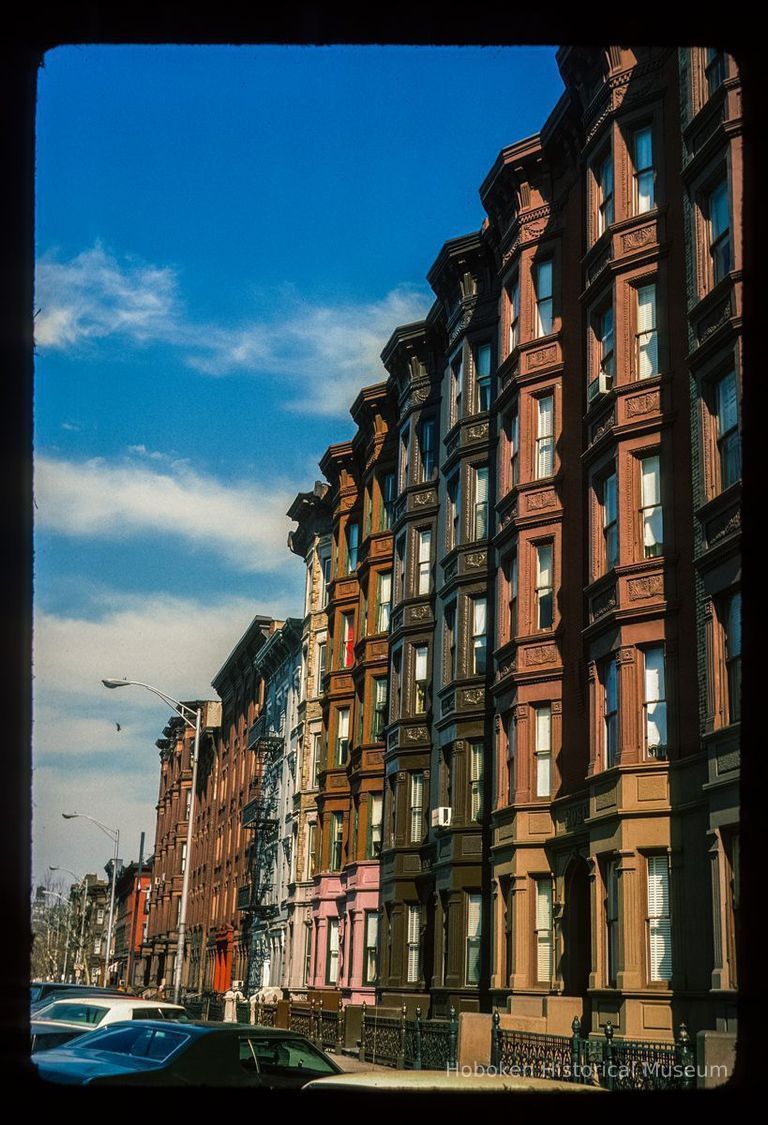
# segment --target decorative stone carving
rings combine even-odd
[[[591,606],[591,611],[592,619],[594,620],[615,609],[617,604],[616,588],[613,586],[607,590],[596,596],[592,599]]]
[[[485,692],[483,688],[474,688],[470,689],[465,689],[462,693],[462,698],[465,705],[476,705],[482,702],[485,696]]]
[[[526,665],[530,666],[534,666],[546,664],[555,661],[557,657],[557,650],[555,644],[542,644],[544,645],[533,646],[524,650],[526,655]]]
[[[468,438],[472,440],[482,440],[488,436],[488,423],[483,423],[468,427],[467,432]]]
[[[412,728],[406,728],[405,735],[406,740],[410,742],[425,741],[428,739],[428,733],[426,727],[416,727]]]
[[[558,351],[556,344],[527,353],[527,365],[528,369],[537,368],[547,364],[556,362]]]
[[[562,714],[562,702],[559,700],[554,700],[551,704],[551,714]]]
[[[456,576],[458,564],[457,560],[453,560],[444,570],[444,578],[446,582],[449,581]]]
[[[641,248],[655,241],[655,223],[650,225],[638,228],[629,232],[622,236],[622,251],[629,252]]]
[[[468,554],[465,558],[467,568],[477,569],[485,565],[487,557],[485,550],[470,554]]]
[[[511,658],[500,665],[498,672],[497,678],[501,679],[506,676],[515,671],[516,665],[516,658]]]
[[[536,511],[551,508],[557,506],[557,497],[554,489],[544,489],[544,490],[533,492],[527,494],[526,505],[528,511]]]
[[[431,612],[429,606],[423,605],[425,606],[419,606],[413,607],[410,611],[410,621],[419,621],[428,618]]]
[[[435,503],[435,492],[431,491],[417,493],[413,495],[413,504],[417,507],[424,507]]]
[[[718,306],[710,313],[700,321],[697,327],[697,334],[700,343],[707,339],[712,334],[724,323],[729,319],[732,314],[730,299],[727,299],[723,304]]]
[[[595,423],[591,430],[590,445],[596,442],[615,425],[615,413],[612,409],[608,414]]]
[[[659,574],[641,578],[633,579],[628,582],[628,592],[630,600],[638,600],[663,595],[663,576]]]
[[[723,515],[709,522],[707,526],[707,540],[709,545],[716,543],[730,534],[740,529],[741,523],[741,511],[739,507],[735,509],[730,509]]]
[[[525,703],[516,705],[514,709],[515,717],[517,721],[522,721],[527,719],[528,707],[528,703]]]
[[[647,414],[660,409],[660,401],[658,391],[632,397],[627,400],[626,406],[626,410],[628,417],[634,417],[640,415]]]
[[[633,663],[635,658],[635,650],[631,647],[622,647],[617,650],[616,657],[616,663],[620,665]]]

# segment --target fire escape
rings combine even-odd
[[[279,912],[279,904],[273,899],[279,833],[278,806],[284,744],[283,730],[268,725],[271,717],[264,713],[249,730],[248,746],[256,755],[255,775],[250,787],[254,795],[242,812],[242,826],[255,831],[249,850],[250,881],[238,890],[238,908],[251,917],[251,935],[248,971],[248,988],[250,993],[261,987],[264,967],[270,957],[269,922]],[[284,714],[279,721],[284,722]]]

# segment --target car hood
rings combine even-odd
[[[96,1078],[151,1071],[159,1068],[163,1064],[157,1061],[127,1056],[117,1056],[109,1052],[91,1051],[86,1053],[73,1048],[60,1048],[32,1055],[32,1061],[37,1067],[41,1078],[58,1083],[75,1084],[82,1084]]]

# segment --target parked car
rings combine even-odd
[[[140,1023],[124,1021],[84,1035],[62,1047],[31,1056],[43,1080],[64,1084],[202,1086],[231,1086],[288,1090],[300,1088],[313,1078],[340,1074],[340,1067],[308,1039],[293,1032],[245,1024],[200,1022],[194,1021],[172,1024],[158,1019]]]
[[[106,996],[126,996],[116,988],[103,987],[88,984],[50,981],[45,982],[33,981],[30,985],[30,1010],[32,1014],[59,997],[77,997],[89,995]]]
[[[187,1020],[187,1014],[183,1006],[129,997],[122,995],[105,997],[92,995],[54,1000],[36,1013],[31,1021],[32,1052],[49,1050],[92,1031],[96,1028],[127,1020]]]
[[[573,1093],[605,1093],[602,1088],[568,1081],[502,1074],[464,1073],[443,1070],[429,1071],[392,1070],[388,1071],[353,1072],[315,1079],[304,1086],[305,1091],[323,1091],[331,1093],[370,1094],[390,1093],[413,1094],[497,1094],[546,1092]]]

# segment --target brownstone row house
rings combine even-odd
[[[152,860],[143,861],[140,871],[138,862],[134,861],[124,866],[115,884],[115,909],[112,966],[112,979],[116,982],[124,982],[132,987],[144,987],[144,965],[141,954],[147,931],[149,898],[152,884]]]

